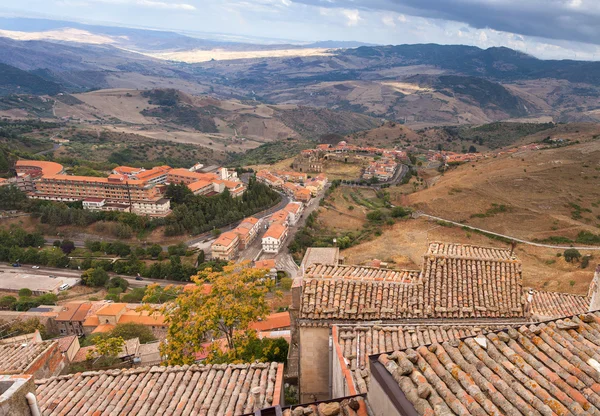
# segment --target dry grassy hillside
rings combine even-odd
[[[438,178],[433,186],[409,195],[406,202],[430,214],[457,221],[464,221],[468,224],[526,239],[544,239],[554,236],[573,238],[582,230],[598,233],[600,224],[600,189],[597,185],[600,174],[600,143],[596,140],[585,143],[557,149],[516,153],[461,166]],[[401,199],[396,192],[397,201]]]

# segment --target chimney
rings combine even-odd
[[[590,303],[589,310],[592,311],[600,310],[600,265],[597,265],[593,279],[590,285],[588,294],[591,298]]]
[[[41,416],[35,395],[35,386],[33,376],[29,375],[0,375],[0,416]]]

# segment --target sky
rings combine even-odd
[[[357,41],[380,44],[430,43],[475,45],[480,47],[505,46],[547,59],[571,59],[600,60],[600,0],[0,0],[0,10],[30,17],[46,17],[90,23],[98,22],[128,26],[168,29],[180,31],[213,32],[243,36],[283,39],[311,42],[324,40]]]

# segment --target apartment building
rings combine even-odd
[[[260,220],[253,217],[248,217],[241,222],[238,227],[232,231],[237,234],[239,239],[239,249],[241,250],[246,248],[253,242],[257,235],[258,231],[260,227]]]
[[[267,230],[262,239],[262,243],[263,251],[267,253],[278,253],[282,246],[288,234],[288,229],[287,225],[278,222],[274,222]]]
[[[212,173],[208,173],[194,172],[183,168],[171,169],[167,174],[167,182],[169,183],[182,184],[189,185],[195,182],[201,181],[205,181],[212,182],[216,180],[221,180],[220,175]]]
[[[62,165],[58,163],[46,161],[26,160],[18,160],[15,165],[15,169],[18,175],[21,174],[28,175],[34,178],[38,178],[45,175],[57,175],[63,173],[64,169]]]
[[[290,225],[295,225],[301,217],[303,212],[303,202],[291,202],[284,207],[282,211],[288,212],[288,221]]]
[[[237,233],[232,231],[223,233],[215,240],[211,246],[211,251],[213,259],[230,260],[234,259],[238,252],[240,239]]]

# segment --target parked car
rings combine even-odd
[[[59,288],[59,291],[63,291],[69,289],[70,285],[65,283],[66,284],[62,284]]]
[[[40,266],[32,266],[32,269],[40,269]]]
[[[56,278],[56,276],[54,275],[50,275],[47,277],[52,278]]]
[[[12,267],[21,267],[21,264],[19,263],[14,263],[13,262]]]
[[[144,279],[142,277],[138,276],[134,278],[136,279],[134,280],[138,281],[142,281]]]

